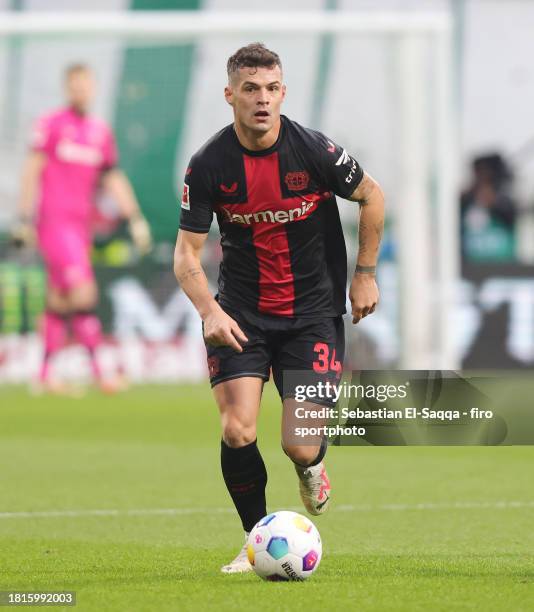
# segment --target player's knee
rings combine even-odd
[[[52,311],[56,313],[61,315],[65,315],[69,313],[69,307],[68,303],[63,296],[58,293],[54,291],[50,291],[47,296],[47,308]]]
[[[70,301],[71,311],[78,312],[89,312],[93,311],[96,307],[96,300],[80,299],[75,299]]]
[[[87,311],[94,309],[96,307],[98,298],[96,287],[90,286],[74,289],[69,293],[69,301],[72,310]]]
[[[232,420],[223,424],[222,436],[225,443],[232,448],[239,448],[248,445],[256,440],[256,430],[255,426],[247,426],[237,420]]]
[[[300,465],[305,466],[309,465],[315,461],[318,455],[319,448],[315,446],[284,445],[283,449],[287,456],[294,462]]]

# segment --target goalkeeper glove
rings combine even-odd
[[[16,224],[10,231],[10,238],[15,247],[19,248],[36,246],[36,234],[32,221],[26,218],[21,217]]]
[[[132,239],[136,247],[141,254],[147,254],[152,248],[152,240],[150,227],[145,218],[140,213],[129,220],[129,231]]]

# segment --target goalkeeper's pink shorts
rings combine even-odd
[[[86,229],[72,224],[59,223],[55,227],[39,227],[38,232],[39,247],[44,261],[47,273],[49,286],[62,291],[66,291],[85,283],[95,280],[90,258],[91,242],[90,237]]]

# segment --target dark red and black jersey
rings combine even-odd
[[[246,150],[240,143],[232,125],[227,126],[206,143],[192,158],[186,173],[181,209],[180,229],[204,234],[209,231],[214,212],[218,217],[223,255],[218,279],[218,298],[220,303],[234,309],[286,317],[336,316],[345,312],[347,272],[346,249],[335,194],[345,198],[351,195],[362,179],[363,171],[355,159],[321,133],[303,127],[282,115],[280,135],[270,148],[259,151]]]

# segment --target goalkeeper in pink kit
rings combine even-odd
[[[94,312],[98,299],[98,293],[90,258],[92,239],[90,224],[96,189],[101,187],[113,197],[123,217],[127,218],[134,243],[141,252],[147,252],[151,245],[149,226],[141,213],[129,181],[117,166],[117,153],[112,131],[104,122],[89,115],[88,110],[94,94],[94,78],[88,66],[78,64],[68,68],[65,75],[67,106],[39,119],[34,129],[31,148],[24,166],[19,207],[20,223],[15,233],[21,241],[29,243],[35,238],[43,258],[48,278],[46,311],[44,315],[43,333],[44,353],[40,373],[40,381],[44,388],[54,391],[61,389],[61,383],[50,376],[50,362],[52,357],[64,344],[69,326],[76,340],[88,349],[94,378],[107,390],[113,383],[102,379],[96,355],[96,351],[101,341],[101,325]]]

